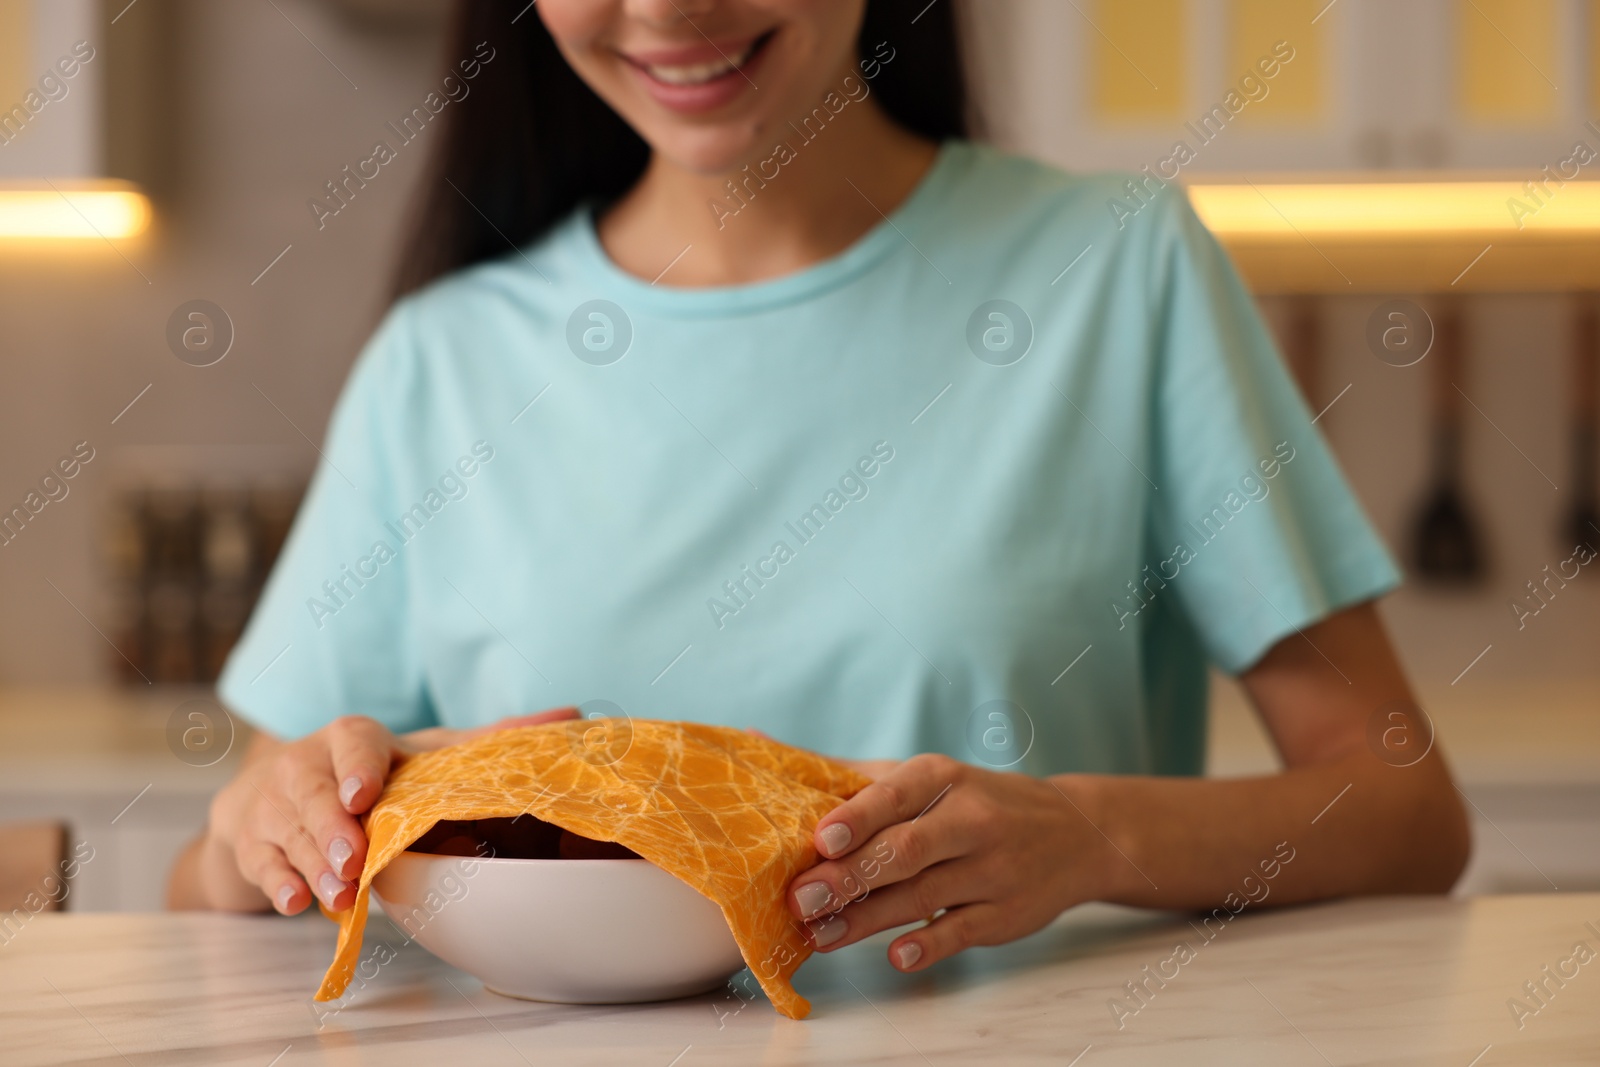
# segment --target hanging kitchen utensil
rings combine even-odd
[[[1597,469],[1597,450],[1600,446],[1600,309],[1592,297],[1586,295],[1577,302],[1570,362],[1571,384],[1571,450],[1573,493],[1563,525],[1563,547],[1570,549],[1582,543],[1595,551],[1600,551],[1600,473]]]
[[[1461,483],[1463,389],[1466,385],[1460,311],[1454,302],[1443,304],[1438,309],[1430,386],[1430,410],[1432,445],[1432,474],[1411,537],[1413,566],[1422,578],[1443,584],[1470,585],[1483,578],[1487,568],[1479,524],[1470,512]]]

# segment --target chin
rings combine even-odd
[[[655,151],[665,160],[684,170],[706,177],[716,177],[737,171],[744,165],[770,152],[771,146],[761,139],[756,130],[747,126],[737,129],[721,128],[686,131],[661,131],[660,135],[649,138]]]

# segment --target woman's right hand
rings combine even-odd
[[[238,775],[213,798],[207,832],[197,844],[190,871],[199,893],[173,891],[174,898],[197,899],[201,906],[224,910],[257,911],[267,902],[283,915],[298,914],[312,903],[313,895],[331,910],[340,911],[354,904],[356,883],[366,858],[367,841],[359,819],[376,801],[395,762],[406,755],[451,745],[493,731],[577,717],[576,708],[562,708],[470,729],[433,728],[397,736],[375,719],[347,715],[298,741],[284,742],[258,734]]]

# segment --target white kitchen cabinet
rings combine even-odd
[[[93,850],[75,878],[63,906],[72,911],[137,911],[163,908],[166,875],[177,852],[205,823],[210,797],[233,773],[247,738],[241,730],[226,758],[208,767],[190,766],[167,747],[167,720],[172,711],[197,695],[193,690],[161,689],[125,692],[111,688],[64,688],[0,690],[0,821],[52,819],[68,824],[68,854],[82,844]]]

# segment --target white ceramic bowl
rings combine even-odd
[[[714,989],[745,965],[719,907],[670,874],[643,859],[482,859],[404,852],[373,880],[374,895],[386,915],[432,954],[480,979],[491,991],[518,998],[567,1003],[630,1003],[688,996]]]

